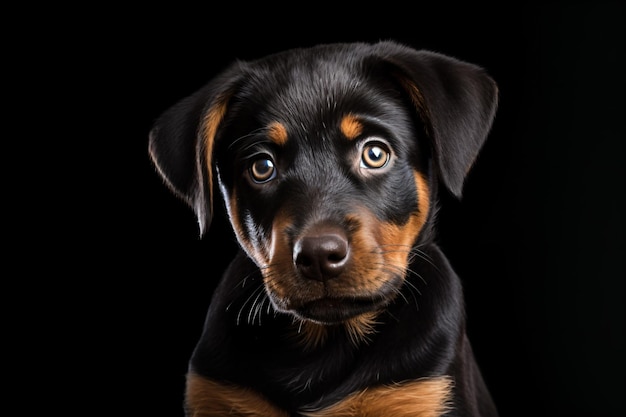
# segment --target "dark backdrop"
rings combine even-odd
[[[196,90],[234,59],[252,59],[284,49],[326,42],[396,40],[412,46],[441,52],[484,66],[500,86],[500,105],[491,134],[467,182],[462,202],[444,196],[439,240],[463,280],[466,292],[470,335],[486,379],[503,416],[624,416],[624,301],[624,163],[624,73],[624,3],[593,2],[567,5],[550,2],[497,7],[455,6],[425,7],[419,3],[359,5],[342,8],[309,2],[305,5],[273,6],[202,7],[183,10],[164,5],[142,10],[95,10],[71,27],[57,27],[62,36],[55,44],[71,43],[70,66],[63,77],[79,87],[72,113],[64,115],[85,127],[81,132],[89,152],[77,146],[80,169],[73,173],[72,194],[84,192],[93,198],[67,210],[81,219],[79,246],[89,245],[92,274],[87,273],[75,300],[80,307],[67,315],[80,321],[80,344],[70,349],[86,373],[107,382],[92,391],[91,407],[117,406],[117,415],[154,415],[181,416],[184,375],[188,358],[200,332],[211,291],[234,246],[228,231],[217,221],[211,232],[221,240],[200,240],[193,212],[167,190],[149,162],[146,137],[155,117],[175,102]]]

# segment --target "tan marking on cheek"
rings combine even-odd
[[[228,200],[226,207],[229,217],[231,225],[240,244],[247,250],[251,249],[251,244],[245,237],[243,230],[243,226],[240,219],[238,210],[237,195],[236,190],[233,191]]]
[[[350,243],[352,255],[352,260],[350,268],[350,280],[335,282],[333,280],[329,281],[328,285],[338,285],[340,282],[345,284],[339,289],[347,295],[351,294],[358,295],[362,293],[364,288],[371,293],[375,293],[384,282],[380,280],[380,269],[384,262],[383,254],[386,248],[380,248],[376,246],[377,239],[376,230],[371,227],[379,221],[368,210],[362,209],[357,213],[346,216],[346,221],[354,225],[356,229],[351,236]]]
[[[195,417],[219,417],[231,415],[244,416],[289,417],[289,414],[272,404],[261,395],[249,389],[234,385],[222,383],[205,378],[189,372],[186,383],[185,404],[187,415]]]
[[[215,138],[219,125],[222,121],[226,112],[228,102],[230,95],[224,94],[217,97],[214,103],[210,108],[204,117],[203,124],[203,134],[205,149],[205,156],[207,175],[209,184],[208,188],[210,201],[213,201],[213,187],[212,164],[212,157]]]
[[[342,133],[347,139],[352,140],[356,139],[363,131],[363,126],[360,120],[356,116],[352,115],[345,115],[341,121],[340,125],[340,129]]]
[[[305,417],[386,417],[390,416],[399,417],[438,417],[451,409],[451,398],[453,382],[448,376],[421,379],[392,385],[370,388],[351,395],[345,399],[322,410],[310,412],[301,412]]]
[[[292,219],[283,211],[279,211],[275,216],[273,221],[271,241],[268,246],[269,258],[270,263],[283,262],[287,261],[291,262],[291,250],[289,240],[289,236],[287,232],[288,228],[292,225]]]
[[[237,191],[233,190],[226,207],[230,220],[232,226],[238,241],[240,245],[255,262],[259,266],[267,265],[268,261],[267,251],[265,250],[264,246],[255,241],[250,239],[247,235],[251,233],[246,227],[239,216],[237,197]]]
[[[279,122],[273,122],[268,125],[267,131],[268,129],[268,136],[270,140],[280,146],[284,145],[287,142],[288,138],[287,130],[283,124]]]
[[[268,267],[262,271],[265,278],[265,282],[267,289],[280,299],[287,299],[293,292],[295,279],[293,270],[292,251],[289,240],[289,236],[286,231],[291,224],[291,219],[285,213],[279,212],[274,218],[271,235],[271,240],[268,246]]]
[[[393,224],[381,224],[379,227],[379,233],[381,245],[383,248],[385,260],[385,264],[393,267],[397,272],[404,271],[408,262],[408,256],[412,247],[413,242],[418,230],[417,226],[419,219],[417,215],[413,214],[405,225],[401,226]]]
[[[399,225],[387,223],[380,226],[379,233],[381,237],[381,241],[384,247],[395,249],[385,253],[387,260],[396,267],[405,268],[408,262],[408,256],[414,242],[423,228],[427,220],[430,209],[429,187],[425,178],[421,173],[415,172],[414,176],[418,195],[418,212],[411,214],[407,223],[403,225]]]
[[[417,190],[418,194],[418,208],[419,212],[418,217],[419,217],[417,227],[419,232],[423,227],[427,220],[430,210],[430,190],[426,178],[420,172],[415,172],[414,175]]]

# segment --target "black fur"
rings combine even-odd
[[[460,198],[464,180],[488,133],[497,105],[497,85],[481,68],[435,52],[417,51],[390,41],[373,44],[331,44],[283,52],[252,62],[236,62],[199,91],[169,109],[157,120],[150,136],[150,154],[169,187],[195,210],[202,235],[209,226],[218,185],[242,249],[225,273],[212,298],[203,334],[190,361],[190,372],[231,386],[248,387],[290,416],[331,406],[366,388],[444,375],[454,380],[449,416],[494,416],[498,415],[476,364],[466,334],[461,282],[436,244],[435,228],[438,184]],[[296,255],[304,235],[309,243],[321,235],[325,245],[348,245],[347,266],[340,264],[339,280],[345,280],[354,264],[366,270],[368,255],[356,241],[377,231],[403,229],[421,215],[425,222],[406,250],[409,254],[407,268],[385,265],[381,276],[368,272],[354,277],[354,286],[333,287],[335,277],[300,263]],[[389,163],[379,170],[355,165],[369,143],[389,151]],[[345,322],[370,312],[377,312],[373,330],[357,340],[345,330]],[[267,159],[274,163],[275,177],[261,184],[250,178],[250,164]],[[303,323],[323,327],[325,339],[318,343],[303,342],[297,335]],[[347,139],[340,126],[346,115],[358,115],[358,137]],[[278,121],[286,133],[286,143],[270,138],[267,127]],[[269,274],[270,268],[289,272],[289,279]],[[276,253],[283,238],[290,258]],[[309,292],[326,287],[326,297],[310,296]],[[420,188],[416,173],[427,180],[428,192]],[[390,251],[390,243],[384,243],[375,255]],[[262,262],[272,256],[271,268]]]

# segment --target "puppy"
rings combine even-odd
[[[190,359],[184,407],[188,416],[324,417],[329,416],[497,416],[497,411],[477,365],[466,333],[462,284],[436,243],[435,224],[439,186],[460,198],[464,180],[490,130],[497,105],[497,86],[482,68],[441,54],[415,49],[391,42],[330,44],[277,53],[252,62],[236,62],[195,93],[161,114],[150,133],[149,153],[167,186],[196,212],[201,236],[207,231],[219,193],[241,249],[223,275],[213,295],[202,335]]]

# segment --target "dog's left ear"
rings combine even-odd
[[[476,158],[491,128],[498,102],[498,89],[496,83],[482,68],[439,53],[414,49],[391,42],[379,42],[375,47],[377,57],[392,65],[394,75],[400,82],[411,98],[426,128],[431,140],[438,172],[444,185],[457,197],[461,196],[465,178]]]
[[[156,121],[149,135],[149,154],[160,175],[173,193],[184,200],[195,212],[198,221],[201,237],[209,227],[212,217],[214,168],[212,162],[212,151],[218,129],[225,115],[229,99],[242,72],[243,64],[237,63],[227,69],[197,92],[179,102],[164,112]]]

